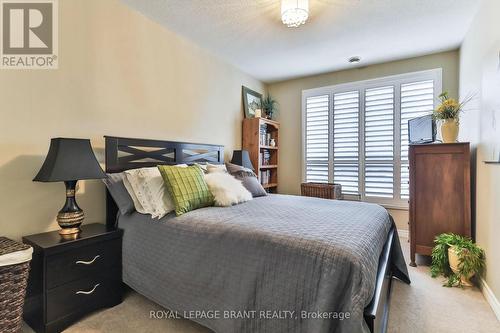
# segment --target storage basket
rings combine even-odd
[[[33,250],[30,246],[20,243],[14,241],[4,237],[0,237],[0,332],[5,333],[9,333],[20,332],[22,324],[23,308],[29,271],[29,267]]]
[[[301,195],[304,196],[315,197],[327,199],[342,199],[343,197],[342,192],[342,188],[340,184],[328,183],[318,183],[309,182],[301,184]]]

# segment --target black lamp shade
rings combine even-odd
[[[251,162],[248,151],[244,150],[234,150],[231,162],[233,164],[239,165],[249,169],[254,170],[254,168]]]
[[[89,139],[60,138],[52,138],[49,151],[43,164],[40,170],[33,180],[34,181],[46,182],[73,181],[88,179],[100,179],[106,177],[97,160],[94,154]]]

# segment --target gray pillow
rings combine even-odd
[[[255,174],[251,169],[248,169],[241,166],[230,163],[226,163],[226,167],[229,174],[230,174],[234,177],[242,182],[242,184],[252,195],[254,197],[266,196],[267,193],[260,183]]]
[[[135,209],[133,201],[125,187],[123,180],[126,174],[122,173],[108,173],[106,178],[102,179],[108,189],[115,202],[116,203],[121,214],[124,215],[128,214],[134,211]]]
[[[266,196],[268,194],[255,176],[245,176],[240,179],[242,182],[242,184],[252,195],[254,197]],[[239,178],[235,176],[235,178],[237,178],[238,179]]]

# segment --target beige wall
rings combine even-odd
[[[279,192],[284,193],[296,194],[300,193],[301,169],[301,98],[302,90],[337,84],[376,78],[392,75],[437,68],[443,68],[443,88],[449,91],[452,96],[458,96],[458,66],[459,62],[458,51],[451,51],[442,53],[359,68],[312,76],[291,80],[271,84],[267,87],[271,95],[276,98],[280,105],[279,119],[281,123],[280,142],[284,143],[280,150],[280,159]],[[406,211],[392,211],[399,229],[407,229],[408,216]]]
[[[460,94],[462,98],[472,93],[477,95],[474,100],[463,115],[461,122],[461,137],[474,143],[477,148],[476,175],[476,238],[478,244],[484,248],[486,253],[487,270],[485,280],[498,299],[500,299],[500,243],[498,239],[500,232],[500,165],[485,165],[482,160],[492,159],[492,148],[496,146],[497,155],[500,147],[500,99],[499,95],[500,77],[498,70],[500,63],[500,27],[497,14],[500,13],[500,2],[496,0],[482,0],[481,5],[461,48],[460,55]],[[496,112],[497,132],[492,135],[487,132],[491,129],[492,118],[488,92],[492,90],[496,104],[493,108]],[[496,76],[496,84],[488,80],[491,75]]]
[[[54,218],[64,201],[64,187],[62,183],[44,184],[31,181],[42,163],[48,148],[50,138],[59,136],[90,138],[100,161],[103,161],[103,135],[112,135],[222,144],[226,146],[226,156],[241,143],[241,85],[263,92],[265,87],[262,83],[219,60],[206,51],[168,31],[116,0],[75,0],[59,2],[59,70],[0,70],[0,153],[0,234],[18,239],[24,235],[58,228]],[[78,202],[86,214],[86,223],[104,220],[104,188],[100,181],[82,181]]]

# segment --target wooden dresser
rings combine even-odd
[[[410,266],[415,266],[415,254],[430,255],[434,244],[434,238],[441,233],[450,232],[471,237],[470,158],[470,150],[469,143],[454,143],[452,144],[435,144],[411,145],[409,149],[410,193],[409,209],[410,225],[410,237],[411,259]]]

